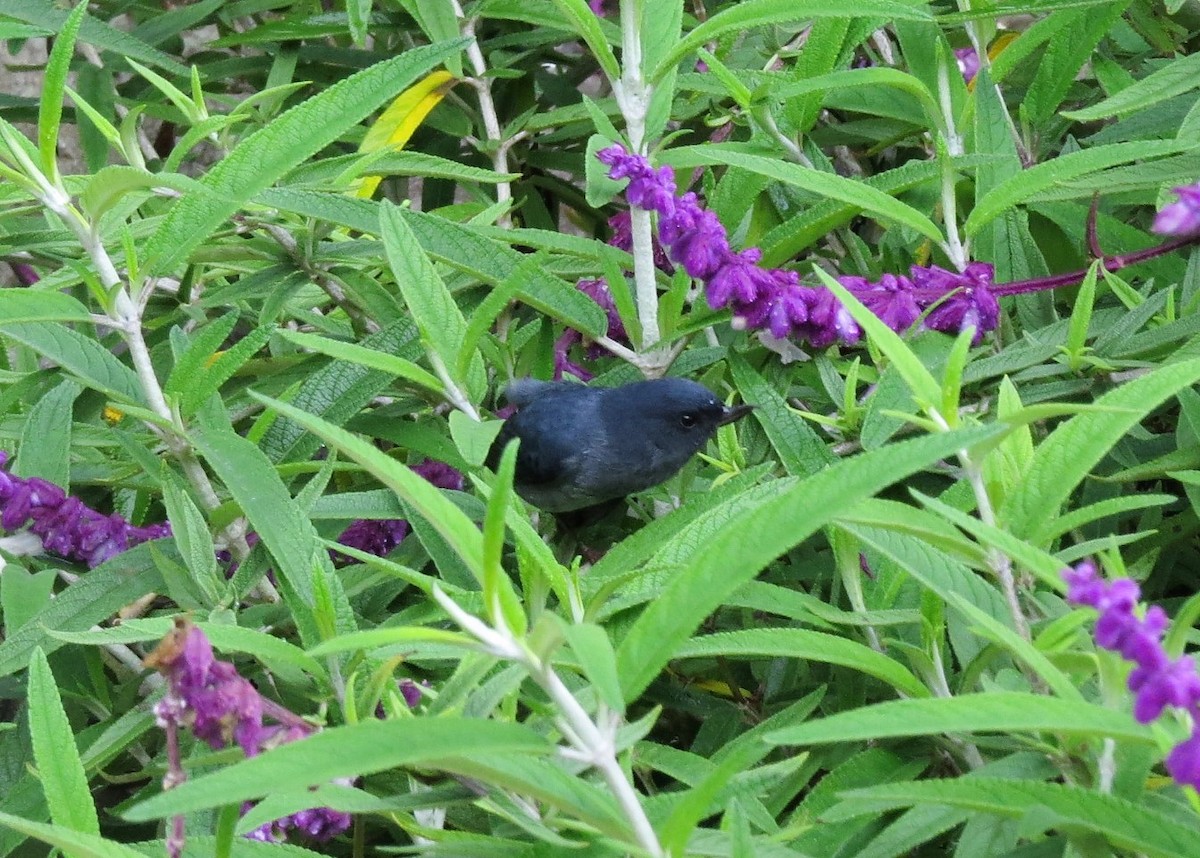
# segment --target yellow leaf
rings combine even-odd
[[[400,94],[370,127],[358,151],[364,153],[402,149],[423,120],[458,81],[443,69],[432,73]],[[361,198],[371,198],[382,177],[369,175],[363,177],[355,195]]]

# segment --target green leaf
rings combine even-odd
[[[180,409],[183,416],[190,416],[200,409],[208,400],[227,381],[266,344],[274,332],[273,327],[261,327],[249,332],[230,348],[215,355],[215,359],[206,366],[206,370],[195,377],[193,383],[184,387],[181,392]]]
[[[776,157],[749,151],[741,144],[707,144],[702,146],[682,147],[665,151],[658,157],[661,162],[677,168],[691,168],[714,165],[728,165],[742,168],[808,191],[821,197],[843,201],[881,218],[895,221],[939,243],[943,238],[940,229],[928,216],[868,184],[797,164],[788,163]],[[791,0],[790,6],[801,0]]]
[[[600,626],[590,623],[564,623],[562,627],[566,639],[575,658],[579,663],[585,675],[601,700],[612,712],[624,713],[624,702],[622,698],[616,655],[607,632]]]
[[[448,375],[460,364],[459,357],[466,334],[467,325],[464,316],[417,239],[416,235],[394,205],[385,201],[379,209],[380,221],[379,230],[393,275],[423,339],[442,364]],[[465,362],[469,370],[461,377],[453,378],[457,385],[475,399],[482,396],[487,383],[481,357],[476,352]]]
[[[34,649],[40,647],[48,654],[63,645],[51,636],[50,630],[83,631],[106,619],[123,607],[148,593],[160,590],[164,582],[150,559],[149,545],[141,545],[122,553],[74,581],[32,619],[0,643],[0,676],[7,676],[28,666]]]
[[[215,607],[225,586],[218,569],[213,541],[205,517],[165,463],[159,476],[163,487],[163,502],[172,526],[172,535],[191,577],[202,593],[207,607]]]
[[[412,361],[366,346],[327,338],[318,335],[288,330],[279,330],[278,335],[306,349],[341,360],[387,373],[392,376],[403,378],[440,396],[444,395],[444,388],[439,379]]]
[[[1073,736],[1117,739],[1150,744],[1154,742],[1150,729],[1135,722],[1130,714],[1094,704],[1019,692],[987,692],[944,698],[890,701],[840,713],[768,734],[765,741],[778,745],[809,745],[955,733],[998,733],[1041,732]]]
[[[358,414],[370,401],[390,384],[393,376],[389,373],[342,361],[336,361],[307,376],[291,401],[293,405],[336,424],[341,424]],[[261,447],[271,460],[277,462],[302,460],[310,457],[320,442],[292,420],[280,419],[274,421],[262,436]],[[360,346],[412,360],[420,354],[416,327],[410,320],[403,319],[361,341]]]
[[[255,398],[289,418],[360,464],[426,519],[451,546],[479,581],[484,581],[482,537],[477,527],[460,509],[437,489],[408,468],[368,443],[346,431],[295,407],[257,394],[252,394]]]
[[[61,292],[32,288],[10,288],[0,290],[0,326],[6,326],[11,324],[33,322],[66,322],[70,321],[89,322],[91,318],[88,308],[71,296]]]
[[[1018,820],[1041,821],[1036,830],[1093,831],[1105,837],[1112,845],[1138,854],[1168,858],[1197,858],[1200,854],[1193,824],[1184,823],[1179,815],[1163,813],[1119,797],[1076,786],[1023,780],[969,777],[882,785],[845,792],[843,808],[854,814],[879,814],[902,807],[936,805],[962,808]],[[1025,835],[1032,835],[1033,829],[1025,828]]]
[[[27,322],[12,324],[0,322],[0,330],[5,335],[32,348],[35,352],[60,366],[75,376],[88,387],[99,391],[121,401],[139,404],[143,401],[140,385],[134,373],[94,339],[54,322]]]
[[[1071,180],[1115,165],[1170,155],[1192,148],[1195,144],[1190,141],[1138,141],[1106,145],[1058,156],[1048,161],[1025,169],[998,185],[982,197],[965,222],[964,229],[967,236],[972,236],[998,216],[1039,193]]]
[[[144,821],[261,798],[277,791],[282,783],[294,790],[320,785],[338,778],[351,778],[402,767],[430,769],[456,772],[468,766],[470,758],[490,754],[548,754],[554,749],[544,737],[521,725],[487,720],[445,716],[437,718],[408,718],[385,721],[370,720],[349,726],[335,727],[189,781],[129,808],[124,815],[130,821]]]
[[[253,443],[234,433],[230,426],[198,426],[190,439],[228,489],[275,561],[274,568],[279,576],[285,598],[296,619],[305,645],[312,645],[327,636],[330,630],[322,630],[318,621],[321,609],[315,579],[323,572],[334,582],[340,581],[332,572],[332,563],[311,522],[291,497],[271,462]],[[352,611],[340,586],[335,586],[333,593],[338,631],[348,631],[354,628]]]
[[[14,474],[25,477],[40,477],[66,490],[70,487],[70,452],[74,403],[82,389],[71,380],[64,380],[35,403],[31,409],[22,430],[18,458],[11,469]]]
[[[464,39],[452,43],[414,48],[339,81],[317,95],[283,113],[266,126],[243,140],[200,181],[205,192],[194,191],[185,194],[172,208],[148,240],[142,254],[147,276],[172,272],[233,213],[297,165],[337,139],[382,104],[463,46]]]
[[[515,273],[528,256],[485,236],[485,229],[455,223],[437,215],[400,209],[399,214],[407,223],[426,252],[435,260],[467,273],[490,285],[499,285]],[[568,282],[543,269],[539,269],[520,285],[517,294],[526,304],[594,338],[607,332],[607,316],[598,305]],[[351,199],[343,195],[284,189],[269,189],[260,194],[255,202],[299,214],[324,219],[373,234],[379,227],[379,204],[372,201]]]
[[[814,266],[814,271],[825,286],[830,289],[875,345],[884,353],[904,379],[918,404],[925,409],[936,408],[942,399],[941,386],[905,341],[839,283],[818,266]]]
[[[600,19],[589,7],[585,0],[554,0],[554,4],[562,13],[575,33],[581,37],[610,81],[617,81],[621,76],[621,69],[600,25]]]
[[[1020,489],[1011,493],[997,515],[1013,535],[1039,545],[1045,542],[1047,534],[1055,531],[1054,522],[1063,504],[1091,470],[1124,435],[1169,397],[1200,380],[1200,358],[1163,366],[1146,375],[1129,382],[1099,397],[1094,404],[1109,410],[1079,414],[1062,423],[1037,447]]]
[[[63,104],[64,89],[81,23],[87,11],[87,1],[83,0],[74,8],[61,28],[57,33],[42,78],[42,90],[38,118],[38,141],[42,171],[54,182],[58,181],[57,147]]]
[[[855,3],[844,0],[743,0],[724,9],[693,29],[670,51],[647,77],[654,84],[673,67],[698,47],[731,32],[743,32],[751,28],[769,24],[790,22],[819,17],[851,18],[874,17],[887,19],[930,20],[930,14],[923,9],[890,0],[861,0]]]
[[[198,382],[207,369],[215,359],[217,350],[223,344],[238,322],[240,315],[236,312],[229,312],[224,315],[210,321],[196,332],[182,349],[175,360],[175,364],[163,385],[165,394],[177,396]],[[172,344],[176,343],[176,332],[172,332]]]
[[[488,498],[483,525],[483,578],[482,587],[485,607],[491,626],[505,628],[517,639],[523,638],[528,630],[528,622],[512,583],[502,565],[506,528],[506,519],[514,497],[513,480],[516,465],[517,447],[509,444],[502,454],[491,493]]]
[[[1200,87],[1200,53],[1176,57],[1171,63],[1094,105],[1088,108],[1072,111],[1063,111],[1062,116],[1077,122],[1088,122],[1107,117],[1143,110],[1168,99]]]
[[[836,71],[782,84],[770,90],[771,97],[786,103],[792,99],[812,93],[824,93],[838,89],[850,89],[865,87],[874,90],[881,88],[893,88],[913,96],[920,102],[925,112],[925,120],[930,127],[939,128],[944,121],[936,98],[919,78],[911,74],[887,67],[877,67]]]
[[[835,635],[799,629],[773,628],[769,629],[751,629],[701,636],[687,641],[675,653],[675,658],[724,656],[734,658],[776,657],[834,664],[850,668],[875,677],[907,695],[927,698],[931,693],[910,671],[894,660],[862,644]]]
[[[34,762],[41,780],[53,822],[57,825],[87,834],[99,834],[99,822],[73,732],[60,698],[57,685],[45,654],[41,649],[35,649],[29,668],[28,694],[29,698],[29,726],[34,752]]]
[[[123,57],[131,57],[181,75],[187,75],[187,68],[168,55],[153,48],[141,40],[91,16],[85,16],[80,27],[80,40]],[[56,7],[52,0],[0,0],[0,15],[38,26],[50,33],[60,33],[71,15]]]
[[[618,649],[618,664],[626,701],[636,699],[703,620],[731,594],[761,571],[768,563],[863,498],[961,448],[995,436],[993,429],[973,429],[903,442],[839,462],[795,484],[781,494],[753,504],[736,497],[724,505],[725,518],[721,527],[709,538],[704,551],[686,568],[674,575],[664,587],[659,598],[642,612]]]
[[[66,827],[35,822],[0,811],[0,825],[7,827],[48,844],[63,849],[65,853],[76,858],[147,858],[144,853],[127,846],[102,838],[97,834],[74,831]]]
[[[728,360],[732,376],[744,401],[755,406],[754,418],[761,424],[786,471],[793,476],[804,476],[815,472],[837,460],[810,425],[793,411],[781,395],[737,353],[730,352]]]

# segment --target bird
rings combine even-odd
[[[662,378],[607,388],[574,383],[519,379],[507,386],[507,400],[519,410],[506,420],[489,451],[486,464],[495,470],[508,443],[520,439],[515,468],[514,487],[518,495],[539,509],[556,514],[594,507],[658,485],[679,471],[721,427],[749,414],[753,405],[726,406],[705,386],[684,378]]]

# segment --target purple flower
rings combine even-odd
[[[906,331],[922,313],[915,296],[913,283],[907,276],[890,274],[884,275],[878,282],[872,283],[861,277],[849,276],[842,276],[837,279],[869,309],[894,331],[901,332]]]
[[[1177,187],[1173,189],[1179,200],[1165,207],[1158,212],[1151,228],[1156,233],[1171,235],[1188,235],[1200,231],[1200,181],[1192,185]]]
[[[341,544],[380,557],[385,557],[406,537],[410,530],[409,523],[403,519],[361,519],[355,521],[340,534],[337,541]],[[428,460],[411,467],[413,471],[438,488],[461,491],[464,484],[463,475],[450,465],[434,460]],[[349,559],[335,553],[334,558]]]
[[[1167,771],[1176,782],[1200,790],[1200,731],[1197,731],[1188,739],[1175,746],[1166,759],[1165,764]]]
[[[1200,788],[1200,681],[1192,656],[1171,658],[1161,642],[1169,620],[1161,608],[1151,605],[1140,618],[1137,611],[1141,588],[1128,577],[1107,583],[1100,578],[1094,562],[1085,561],[1062,573],[1068,585],[1067,599],[1070,604],[1091,607],[1099,611],[1095,635],[1097,645],[1120,654],[1134,664],[1126,685],[1134,695],[1133,715],[1141,724],[1149,723],[1159,717],[1168,705],[1190,712],[1194,729],[1191,737],[1175,747],[1166,760],[1167,770],[1177,782]]]
[[[15,476],[5,470],[9,454],[0,450],[0,527],[11,532],[29,524],[29,530],[40,538],[46,551],[95,568],[118,554],[140,543],[170,535],[171,531],[167,522],[137,528],[115,513],[106,515],[92,509],[54,484],[36,477],[24,478]]]
[[[970,83],[978,73],[981,65],[979,55],[973,47],[955,48],[954,53],[958,67],[966,83]]]
[[[303,739],[313,734],[317,728],[280,706],[264,700],[249,681],[239,675],[233,664],[215,659],[211,644],[199,628],[182,618],[176,620],[175,627],[145,660],[146,666],[156,668],[167,677],[167,692],[153,709],[160,728],[170,730],[185,727],[215,750],[236,743],[249,758],[276,746]],[[294,828],[315,839],[326,840],[348,829],[352,821],[349,815],[326,808],[314,808],[277,820],[248,834],[251,839],[279,841],[286,838],[286,829]],[[282,723],[268,727],[263,724],[265,710]]]
[[[762,254],[758,248],[750,248],[738,253],[729,253],[708,281],[707,298],[710,308],[719,309],[732,302],[738,304],[752,304],[771,288],[771,277],[769,272],[756,265]]]
[[[1000,310],[998,302],[991,289],[995,269],[989,263],[969,263],[960,275],[935,266],[925,267],[913,266],[910,270],[911,280],[918,293],[921,304],[926,308],[941,300],[925,318],[925,326],[930,329],[951,333],[958,333],[970,327],[975,329],[973,343],[977,344],[985,333],[994,329],[999,321]]]

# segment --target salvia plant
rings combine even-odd
[[[1103,858],[1200,856],[1200,677],[1195,660],[1200,571],[1200,4],[1195,0],[1044,0],[1029,4],[871,0],[197,0],[193,2],[0,0],[6,56],[0,128],[0,856],[482,856]],[[583,524],[533,509],[513,491],[515,453],[490,454],[514,378],[609,386],[668,375],[692,378],[753,415],[725,426],[679,474]]]

